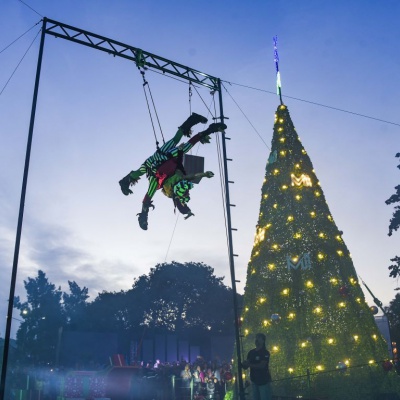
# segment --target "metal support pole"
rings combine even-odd
[[[14,303],[15,288],[18,264],[20,244],[22,228],[26,191],[29,167],[30,157],[35,116],[42,60],[47,19],[45,17],[43,20],[40,45],[38,59],[31,114],[27,144],[24,170],[21,193],[19,213],[16,236],[14,254],[13,264],[8,304],[8,308],[5,335],[0,387],[0,400],[4,400],[5,392],[8,357],[10,341],[11,326]]]
[[[236,285],[233,248],[232,239],[232,233],[231,220],[230,207],[229,184],[227,163],[226,144],[225,131],[222,135],[222,144],[224,167],[225,191],[225,198],[228,236],[229,256],[231,279],[233,298],[233,302],[235,325],[235,333],[237,356],[238,385],[239,387],[239,400],[245,400],[242,374],[240,337],[239,330],[239,320]],[[218,80],[219,102],[221,123],[224,123],[221,80],[219,78]]]

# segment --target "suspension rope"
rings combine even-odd
[[[226,200],[225,202],[226,196],[225,186],[223,183],[225,179],[223,164],[223,158],[221,154],[221,146],[220,139],[219,135],[216,135],[217,151],[218,161],[220,180],[220,184],[222,204],[224,218],[226,241],[228,256],[229,258],[229,239],[228,230],[227,217]],[[216,115],[216,111],[215,92],[212,92],[213,103],[214,109],[214,115]]]
[[[177,214],[175,224],[172,232],[171,237],[167,250],[164,261],[165,263],[167,260],[167,259],[169,252],[174,236],[177,225],[179,219],[179,215],[181,214]]]
[[[39,30],[35,37],[25,52],[21,59],[18,63],[11,75],[5,84],[0,92],[0,97],[12,78],[19,67],[21,63],[32,46],[41,31],[41,29],[39,29]]]
[[[145,76],[145,72],[144,67],[142,70],[138,65],[138,68],[142,76],[143,80],[143,89],[149,114],[153,130],[157,150],[159,150],[159,144],[153,119],[153,118],[146,89],[147,86],[150,95],[153,107],[158,123],[163,143],[165,143],[165,141],[160,122],[151,91],[150,86]]]

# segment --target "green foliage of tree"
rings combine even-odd
[[[388,358],[387,345],[378,329],[360,286],[350,253],[331,214],[311,161],[299,139],[286,106],[282,105],[277,108],[270,158],[267,163],[255,240],[248,268],[244,299],[242,331],[245,335],[243,342],[245,353],[253,347],[254,334],[261,332],[266,334],[268,347],[271,352],[271,372],[274,379],[283,379],[301,375],[333,371],[339,366],[367,365],[371,360],[378,361]]]
[[[127,346],[133,338],[140,339],[145,331],[154,334],[175,333],[183,337],[194,338],[231,333],[233,328],[233,297],[232,290],[223,284],[223,278],[215,276],[214,269],[201,263],[172,263],[157,264],[148,274],[138,277],[130,290],[117,292],[102,291],[92,302],[88,302],[89,295],[86,287],[81,288],[76,282],[68,281],[69,293],[63,292],[48,281],[45,273],[40,270],[37,277],[24,281],[27,299],[24,303],[17,296],[15,300],[15,307],[19,309],[22,322],[17,333],[18,345],[35,364],[48,363],[53,364],[56,360],[60,334],[60,329],[99,332],[114,332],[119,334],[120,342]]]
[[[389,307],[386,308],[386,311],[390,324],[392,341],[395,341],[399,346],[400,344],[400,294],[396,294],[395,298],[391,301]]]
[[[70,292],[69,294],[64,292],[62,295],[63,303],[63,310],[65,314],[67,324],[70,328],[75,329],[82,324],[85,319],[85,315],[87,304],[87,300],[89,297],[88,292],[88,288],[85,287],[81,289],[77,283],[73,281],[68,281],[69,288]]]
[[[393,232],[397,230],[400,226],[400,204],[394,207],[394,212],[389,225],[389,231],[388,235],[391,236]],[[387,268],[391,271],[389,276],[395,278],[400,275],[400,257],[396,256],[389,261],[395,262]],[[396,191],[390,198],[384,202],[388,205],[396,203],[400,203],[400,185],[395,187]],[[396,153],[396,157],[400,158],[400,153]],[[400,169],[400,164],[396,167]]]
[[[232,290],[223,284],[223,278],[215,276],[214,269],[201,263],[184,263],[173,262],[169,264],[159,264],[147,275],[143,275],[135,280],[132,292],[139,291],[143,300],[143,323],[150,328],[168,332],[196,331],[202,334],[209,331],[216,333],[226,333],[231,331],[233,325]]]
[[[54,284],[49,283],[48,279],[43,271],[39,270],[36,278],[29,278],[24,282],[27,298],[26,302],[21,302],[18,296],[15,299],[14,306],[20,311],[20,315],[23,321],[20,326],[17,333],[17,340],[19,348],[23,351],[25,356],[31,360],[36,364],[41,363],[48,363],[53,364],[55,361],[59,328],[65,324],[65,315],[61,303],[62,293],[60,288],[57,289]]]

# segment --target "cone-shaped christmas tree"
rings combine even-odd
[[[314,170],[310,159],[300,141],[285,105],[280,105],[276,113],[271,152],[267,164],[255,240],[248,268],[242,316],[243,345],[245,353],[253,347],[254,334],[261,332],[267,334],[267,346],[271,353],[271,370],[273,379],[316,372],[343,369],[352,366],[373,364],[388,358],[388,348],[376,325],[371,311],[364,298],[350,254],[342,238],[342,233],[337,227],[327,205],[324,194]]]

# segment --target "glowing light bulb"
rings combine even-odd
[[[279,108],[283,110],[287,107],[286,106],[282,104]]]
[[[273,225],[270,223],[269,222],[266,226],[267,229],[271,227]]]
[[[265,302],[266,300],[266,298],[263,298],[263,297],[259,299],[259,301],[261,304]]]
[[[341,250],[337,250],[337,254],[340,256],[344,255],[343,254],[343,251]]]
[[[279,347],[278,346],[274,346],[273,345],[272,350],[276,352],[279,351]]]
[[[297,263],[298,259],[299,259],[298,256],[296,256],[292,258],[292,261],[295,263]]]
[[[289,293],[289,289],[283,289],[282,294],[284,295],[288,295]]]
[[[319,257],[317,258],[321,260],[325,258],[323,257],[325,257],[323,253],[318,253],[317,257]]]
[[[347,306],[346,305],[345,302],[340,302],[339,305],[339,307],[343,308]]]
[[[288,372],[291,373],[295,372],[294,371],[294,369],[292,368],[288,368]]]
[[[268,198],[268,194],[264,194],[263,198],[266,199]]]
[[[338,234],[335,238],[339,241],[341,242],[342,240],[341,236],[339,235]]]
[[[325,238],[326,237],[325,233],[321,232],[320,232],[318,236],[321,238]]]
[[[301,233],[297,232],[299,233],[295,233],[294,238],[296,239],[300,239],[301,237]]]
[[[296,163],[298,164],[295,164],[295,168],[297,169],[300,168],[300,164]]]
[[[361,303],[361,298],[357,297],[359,298],[356,298],[356,301],[359,303]]]
[[[250,330],[246,329],[244,331],[247,336],[249,332],[249,331]]]
[[[245,311],[249,311],[249,307],[247,307],[246,306]]]
[[[369,360],[368,362],[369,364],[373,364],[376,362],[373,360]]]
[[[295,198],[296,200],[300,200],[301,198],[301,196],[300,195],[296,195]]]
[[[375,340],[377,340],[377,336],[375,333],[373,336],[372,334],[372,338]]]
[[[327,216],[327,217],[329,221],[333,221],[333,217],[330,215]]]
[[[279,245],[277,244],[273,244],[272,247],[275,251],[276,250],[279,248]]]
[[[286,185],[282,185],[282,189],[285,190],[289,187]]]
[[[283,123],[284,121],[281,117],[279,120],[280,123]]]
[[[321,194],[319,191],[315,191],[315,196],[319,197]]]
[[[322,309],[320,307],[316,307],[314,310],[315,313],[318,314],[322,312]]]
[[[289,319],[293,319],[295,317],[295,313],[289,313],[288,317]]]
[[[328,342],[329,344],[333,344],[334,343],[334,339],[330,338],[329,337]]]
[[[311,212],[310,213],[310,214],[313,219],[316,215],[317,214],[313,211]]]
[[[331,278],[330,281],[332,284],[337,284],[337,282],[338,282],[336,278]]]
[[[318,371],[322,371],[323,370],[323,366],[321,365],[317,365],[316,368]]]
[[[306,347],[307,343],[306,342],[302,342],[301,345],[302,348]]]
[[[251,274],[255,274],[256,273],[255,269],[252,269]]]
[[[348,360],[345,360],[345,364],[348,366],[350,364],[350,360],[346,359]]]
[[[354,341],[358,341],[359,340],[359,336],[357,335],[353,335]]]
[[[264,326],[266,326],[270,325],[270,322],[268,320],[264,320],[263,323]]]
[[[306,149],[302,149],[302,154],[306,154],[308,153],[304,150]]]
[[[308,288],[311,288],[315,285],[311,282],[313,281],[308,281],[307,280],[306,285]]]
[[[285,141],[285,139],[286,138],[282,137],[278,140],[282,143],[286,142]]]
[[[280,126],[278,129],[278,132],[282,132],[283,130],[282,126],[281,128]]]
[[[274,205],[273,203],[273,208],[275,208],[275,210],[278,206],[278,205],[276,202]]]
[[[280,155],[285,156],[286,155],[286,151],[282,150],[280,151]]]
[[[287,218],[287,221],[293,221],[294,219],[295,218],[291,215],[290,214]]]
[[[268,267],[270,270],[274,270],[275,268],[275,264],[271,263],[272,264],[268,264]]]
[[[279,174],[279,169],[274,169],[273,174],[275,175]]]

